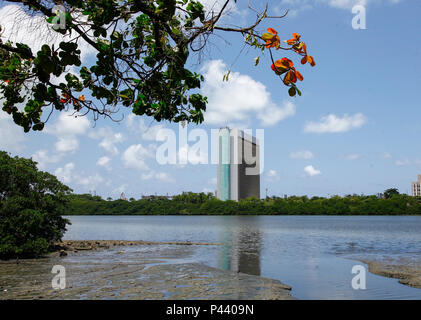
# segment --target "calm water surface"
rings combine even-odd
[[[167,241],[220,242],[222,246],[198,246],[188,261],[201,262],[214,267],[277,279],[293,287],[292,294],[299,299],[421,299],[421,290],[402,285],[395,279],[391,279],[367,273],[367,290],[352,290],[351,281],[354,276],[351,272],[353,266],[361,263],[354,259],[367,259],[408,258],[421,260],[421,217],[363,217],[349,216],[343,217],[321,216],[86,216],[69,216],[72,224],[63,238],[71,240],[132,240]]]

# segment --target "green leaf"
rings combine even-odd
[[[291,87],[288,92],[291,97],[292,97],[296,95],[296,91],[295,87]]]

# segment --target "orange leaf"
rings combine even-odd
[[[304,56],[301,61],[301,64],[306,64],[307,62],[307,56]]]
[[[311,66],[315,66],[315,62],[313,57],[308,55],[307,57],[307,61],[309,62]]]
[[[275,66],[281,68],[281,67],[284,68],[286,67],[283,62],[283,60],[278,60],[276,61],[275,62]]]
[[[289,59],[285,57],[281,59],[284,63],[285,65],[291,67],[292,69],[293,65],[293,62]]]
[[[267,30],[268,32],[273,34],[276,35],[277,35],[277,31],[276,30],[272,28],[268,28]]]
[[[293,33],[292,35],[294,38],[295,39],[298,41],[299,40],[301,36],[297,33]]]
[[[292,45],[295,44],[296,40],[294,39],[290,39],[286,41],[288,45]]]
[[[300,52],[301,51],[303,47],[303,43],[301,42],[299,43],[295,45],[294,44],[294,49],[298,52]]]
[[[298,80],[303,81],[303,76],[302,75],[299,71],[295,71],[296,76]]]
[[[291,76],[289,71],[285,76],[283,80],[283,81],[285,85],[289,85],[291,82]]]
[[[289,70],[288,64],[287,66],[284,61],[280,60],[277,60],[275,63],[277,73],[281,74]]]
[[[273,64],[272,63],[271,69],[278,75],[280,75],[286,72],[287,70],[288,72],[288,68],[282,64],[280,64],[276,62],[275,61],[275,65]],[[280,61],[279,59],[278,61]]]
[[[292,82],[296,83],[297,82],[297,78],[295,74],[295,72],[291,71],[288,72],[292,75],[290,75]]]
[[[86,96],[82,95],[80,96],[79,97],[80,102],[81,101],[85,101],[85,97]]]

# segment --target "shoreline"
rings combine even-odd
[[[274,300],[297,299],[290,294],[292,288],[275,279],[234,272],[208,266],[200,263],[189,261],[188,257],[194,246],[207,246],[220,245],[220,243],[187,242],[173,241],[164,242],[117,240],[64,240],[55,244],[55,250],[47,255],[36,259],[8,260],[0,260],[0,299],[133,299],[195,299],[199,297],[203,299],[267,299]],[[370,273],[384,277],[398,279],[399,284],[421,289],[421,261],[397,259],[372,260],[365,258],[349,258],[366,264]],[[68,290],[59,291],[51,289],[50,269],[52,264],[64,265],[73,278]],[[14,284],[16,278],[27,279],[28,283]],[[238,287],[242,295],[236,297]],[[39,281],[47,276],[48,281]],[[34,283],[30,282],[33,278],[38,279]],[[154,290],[158,285],[160,293]],[[138,284],[140,278],[144,279]],[[23,269],[25,274],[21,274]]]
[[[397,279],[400,284],[415,288],[421,289],[421,261],[405,261],[394,259],[385,259],[384,261],[363,259],[355,259],[364,263],[368,266],[368,271],[374,274],[385,277]]]
[[[102,249],[107,249],[118,246],[137,246],[141,245],[145,246],[158,245],[166,245],[189,246],[207,246],[220,245],[220,243],[193,242],[187,241],[148,241],[138,240],[134,241],[126,240],[63,240],[52,245],[52,251],[46,255],[53,255],[58,253],[62,255],[64,253],[71,252],[86,251]]]
[[[54,250],[47,255],[54,256],[67,256],[68,253],[76,253],[80,251],[90,251],[102,249],[108,249],[116,247],[137,246],[150,246],[163,245],[186,246],[217,246],[222,245],[217,242],[213,243],[182,241],[168,241],[164,242],[156,241],[147,241],[139,240],[135,241],[125,240],[63,240],[54,245]],[[402,264],[402,260],[391,259],[379,260],[349,258],[352,260],[359,261],[366,264],[370,273],[388,278],[398,279],[398,282],[403,285],[416,288],[421,289],[421,261],[416,262],[412,261],[406,261]],[[122,253],[124,251],[118,251]]]
[[[194,262],[190,258],[195,251],[194,246],[209,245],[220,245],[216,243],[128,241],[108,240],[65,240],[56,244],[56,251],[38,259],[29,259],[0,261],[0,300],[7,299],[95,299],[145,299],[168,300],[174,299],[183,300],[191,299],[220,300],[288,300],[295,299],[290,293],[292,288],[279,280],[211,267],[199,262]],[[53,289],[51,283],[53,276],[50,269],[55,265],[62,265],[66,271],[66,287],[62,290]]]
[[[242,216],[248,216],[252,217],[263,216],[283,216],[281,217],[289,216],[293,216],[312,217],[316,216],[321,217],[421,217],[421,214],[246,214],[248,213],[240,214],[207,214],[193,213],[185,214],[187,213],[180,214],[124,214],[123,215],[119,214],[64,214],[63,217],[84,216],[88,216],[92,217],[99,216],[117,216],[122,217],[141,216],[145,217],[162,216],[181,216],[185,217],[198,216],[225,216],[229,217]]]

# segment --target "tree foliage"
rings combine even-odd
[[[92,196],[88,194],[70,196],[70,205],[65,213],[71,215],[421,215],[421,199],[402,194],[387,198],[372,195],[368,196],[362,195],[348,195],[344,197],[334,196],[329,198],[300,196],[292,196],[284,198],[274,197],[263,199],[252,198],[238,201],[220,201],[210,194],[190,192],[175,196],[171,200],[161,196],[149,197],[145,199],[126,201],[121,200],[107,201],[98,196]]]
[[[200,52],[205,48],[208,37],[216,31],[238,33],[244,37],[246,44],[261,50],[269,50],[272,62],[272,69],[279,76],[284,74],[283,83],[288,86],[290,95],[301,94],[295,83],[303,78],[287,57],[274,61],[271,48],[289,50],[303,56],[302,63],[308,62],[314,66],[314,59],[307,55],[306,45],[300,41],[300,36],[294,32],[293,39],[284,41],[288,47],[282,47],[278,33],[270,27],[268,33],[260,34],[256,29],[262,21],[269,18],[284,18],[267,15],[267,7],[262,13],[250,7],[256,14],[256,22],[249,26],[235,28],[222,26],[219,21],[226,11],[229,0],[225,1],[219,11],[206,12],[200,1],[192,0],[99,0],[70,0],[64,1],[42,0],[8,0],[19,4],[31,14],[44,16],[58,35],[70,36],[55,46],[45,42],[36,54],[27,44],[0,40],[0,96],[4,101],[2,109],[13,116],[13,121],[26,130],[41,130],[53,111],[72,110],[84,115],[92,111],[95,121],[99,116],[112,117],[121,106],[130,108],[134,114],[150,116],[158,121],[167,120],[177,122],[183,121],[197,123],[203,122],[208,99],[199,93],[203,76],[187,68],[189,55],[193,52]],[[96,51],[95,61],[81,61],[81,42]],[[58,2],[65,11],[54,10]],[[63,26],[57,27],[58,19],[64,20]]]
[[[384,197],[387,199],[391,198],[393,196],[398,195],[400,194],[397,188],[390,188],[384,191]]]
[[[11,157],[5,152],[1,150],[0,155],[0,258],[4,258],[39,255],[47,252],[52,242],[60,240],[66,229],[67,220],[61,217],[68,202],[68,195],[72,190],[59,182],[56,177],[46,172],[37,171],[36,163],[30,159]]]

